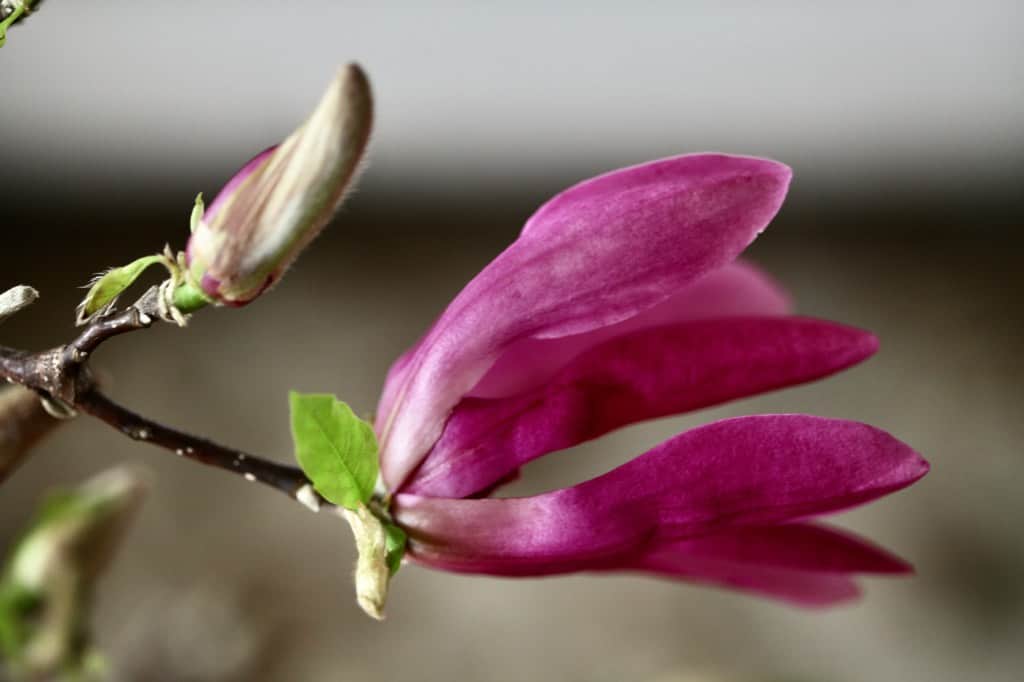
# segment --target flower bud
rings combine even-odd
[[[191,282],[213,300],[232,305],[244,305],[269,288],[329,221],[354,178],[369,137],[372,120],[372,99],[368,79],[356,64],[342,68],[307,121],[280,144],[265,151],[250,161],[228,182],[196,223],[187,250],[188,276]]]

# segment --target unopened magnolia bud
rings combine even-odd
[[[246,164],[225,186],[196,223],[187,250],[188,278],[210,298],[225,304],[240,305],[249,302],[272,285],[331,218],[354,179],[369,138],[372,121],[372,99],[368,79],[356,64],[342,68],[307,121],[279,145],[263,152]]]

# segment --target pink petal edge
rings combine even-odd
[[[241,184],[255,171],[267,161],[272,153],[277,149],[277,144],[264,150],[245,163],[220,190],[214,200],[205,208],[204,217],[208,223],[230,198]]]

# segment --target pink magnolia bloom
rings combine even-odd
[[[520,237],[467,285],[418,343],[394,363],[387,378],[378,411],[382,476],[392,495],[394,519],[409,533],[409,556],[420,564],[453,571],[508,576],[536,576],[578,571],[638,571],[749,590],[803,605],[825,605],[856,596],[853,573],[908,573],[910,565],[865,541],[807,519],[871,501],[910,484],[925,474],[929,465],[906,445],[877,428],[855,422],[797,414],[761,415],[722,420],[682,433],[608,473],[575,486],[525,498],[492,499],[486,496],[531,460],[643,420],[675,414],[826,376],[863,360],[878,348],[873,334],[836,323],[787,315],[788,298],[764,273],[736,259],[777,213],[790,182],[790,169],[770,160],[702,153],[666,159],[616,171],[578,184],[550,200],[527,222]]]

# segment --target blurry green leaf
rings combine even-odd
[[[32,633],[29,624],[33,615],[42,605],[42,594],[6,579],[0,585],[0,657],[6,660],[14,659],[21,652]]]
[[[386,536],[386,560],[391,576],[395,575],[401,567],[401,562],[405,554],[407,542],[407,535],[404,530],[397,526],[386,522],[384,525]]]
[[[77,681],[107,679],[96,666],[103,661],[90,642],[89,623],[96,580],[113,556],[126,529],[142,500],[144,486],[136,474],[128,470],[114,469],[100,474],[74,489],[58,491],[47,497],[32,522],[10,552],[0,577],[0,659],[4,667],[0,678],[20,680],[54,680]]]
[[[160,255],[154,255],[141,258],[125,266],[112,268],[94,279],[84,300],[78,306],[78,323],[81,324],[115,302],[118,296],[125,290],[148,268],[153,265],[166,263],[166,259]]]
[[[378,474],[378,445],[372,426],[357,417],[347,405],[328,394],[302,394],[292,391],[290,395],[291,425],[297,460],[317,491],[326,499],[345,508],[354,509],[371,499]]]

